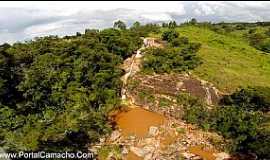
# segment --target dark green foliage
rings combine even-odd
[[[266,35],[270,37],[270,29],[269,27],[265,33]]]
[[[237,30],[245,30],[246,28],[244,24],[237,24],[235,28]]]
[[[200,99],[184,93],[182,93],[177,96],[177,102],[179,105],[183,105],[184,107],[185,115],[184,113],[183,119],[190,123],[198,124],[205,129],[208,130],[210,126],[209,121],[210,123],[211,114],[205,106],[203,102]]]
[[[177,25],[175,21],[170,21],[168,25],[169,28],[174,29],[176,26],[177,28]]]
[[[249,29],[248,32],[250,34],[254,34],[256,32],[256,28],[251,28],[253,29]]]
[[[214,24],[207,26],[208,28],[220,34],[227,34],[233,32],[234,30],[238,30],[237,29],[237,27],[229,24],[225,24],[223,23],[221,24]],[[239,28],[238,28],[239,30],[243,30]],[[200,25],[202,24],[197,24]]]
[[[175,21],[171,21],[167,23],[165,22],[162,23],[162,27],[166,28],[167,26],[169,29],[173,29],[177,27],[177,23]]]
[[[179,37],[179,33],[177,31],[173,30],[169,30],[162,33],[162,39],[166,41],[170,42],[176,38],[177,38]]]
[[[226,105],[236,105],[244,109],[248,110],[259,111],[257,110],[263,111],[265,112],[270,110],[270,88],[266,87],[250,87],[248,88],[242,89],[236,92],[231,95],[224,96],[221,102]]]
[[[264,32],[266,33],[256,33],[256,31],[250,30],[249,29],[248,35],[245,36],[247,37],[249,41],[251,46],[255,47],[257,49],[265,52],[270,53],[270,40],[269,36],[270,34],[268,33],[269,31]]]
[[[196,25],[198,23],[196,19],[194,18],[192,18],[189,22],[189,24],[194,25]]]
[[[124,30],[126,29],[126,25],[123,21],[119,20],[115,22],[114,23],[113,27],[117,29]]]
[[[181,37],[173,39],[171,43],[173,47],[180,47],[188,44],[189,42],[188,38],[186,37]]]
[[[13,56],[8,53],[8,49],[9,50],[11,46],[8,44],[4,44],[0,46],[0,103],[2,103],[4,105],[9,105],[13,106],[15,105],[17,100],[21,99],[21,97],[19,93],[16,89],[16,84],[17,86],[19,82],[19,78],[18,74],[20,74],[16,71],[15,64]]]
[[[270,39],[267,39],[265,40],[258,45],[258,49],[260,49],[260,50],[265,52],[270,53]]]
[[[147,72],[165,73],[178,72],[178,73],[192,69],[196,67],[201,63],[200,59],[196,56],[196,54],[200,46],[199,44],[195,43],[191,43],[186,45],[182,48],[181,49],[177,48],[163,48],[165,49],[159,48],[151,48],[147,50],[146,49],[146,54],[144,58],[143,65],[144,71]]]
[[[241,151],[246,151],[248,150],[247,145],[248,144],[254,141],[255,138],[258,132],[258,129],[262,121],[262,114],[259,112],[250,112],[240,108],[238,108],[234,106],[227,106],[225,107],[219,108],[213,113],[213,117],[214,123],[212,121],[212,128],[218,131],[226,138],[231,138],[234,140],[233,142],[235,146],[231,149]]]
[[[156,24],[152,24],[140,25],[140,24],[135,22],[131,28],[130,29],[130,30],[138,35],[138,36],[142,37],[146,37],[150,34],[148,33],[159,33],[160,31],[160,26]]]
[[[55,36],[44,37],[23,43],[16,43],[11,46],[5,44],[0,47],[0,139],[0,145],[9,151],[35,151],[39,150],[62,151],[74,151],[83,149],[87,149],[86,145],[97,140],[103,134],[108,133],[111,129],[107,121],[107,115],[109,111],[118,105],[121,87],[120,77],[123,73],[119,66],[124,58],[141,46],[142,41],[137,34],[129,30],[123,30],[110,29],[102,31],[92,30],[86,30],[84,34],[59,38]]]
[[[259,111],[249,110],[240,106],[242,102],[240,101],[234,103],[229,106],[218,106],[210,109],[203,103],[196,98],[181,94],[178,98],[178,103],[184,106],[185,113],[183,118],[188,122],[196,124],[205,129],[210,129],[218,132],[226,138],[232,140],[232,143],[228,146],[232,152],[243,152],[245,153],[250,152],[254,153],[261,159],[270,157],[270,146],[269,148],[270,140],[270,134],[269,129],[266,125],[270,122],[263,113]],[[250,96],[251,93],[241,92],[241,98]],[[252,105],[252,102],[248,101],[244,101],[248,105]]]
[[[257,47],[256,46],[261,43],[262,43],[265,38],[263,34],[259,33],[253,33],[255,34],[251,34],[249,35],[250,45]]]
[[[135,28],[136,29],[140,27],[141,26],[140,22],[137,21],[133,23],[132,28]]]
[[[247,146],[251,151],[255,151],[256,154],[262,159],[270,159],[270,131],[266,129],[261,129],[256,136],[254,141],[252,143],[248,143]]]
[[[166,28],[167,26],[168,28],[168,23],[163,22],[162,25],[162,27]]]
[[[133,52],[134,51],[140,47],[142,43],[142,41],[137,33],[132,31],[127,30],[123,31],[118,30],[114,29],[106,29],[100,32],[101,38],[101,42],[105,44],[109,51],[115,54],[119,55],[124,59],[130,56]]]

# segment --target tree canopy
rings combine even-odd
[[[39,38],[23,43],[16,43],[11,46],[6,44],[0,46],[0,136],[1,144],[7,151],[35,151],[43,149],[48,150],[59,150],[71,151],[85,148],[87,143],[95,142],[101,135],[107,133],[111,130],[107,120],[107,115],[109,111],[118,105],[120,95],[121,85],[120,77],[123,73],[119,66],[125,58],[141,46],[142,41],[136,33],[128,30],[106,29],[101,31],[95,30],[86,30],[84,34],[61,38],[54,36]]]

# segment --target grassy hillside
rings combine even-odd
[[[187,36],[191,41],[196,42],[200,42],[202,46],[199,52],[199,56],[202,57],[204,63],[193,71],[194,74],[204,79],[213,83],[221,90],[227,92],[231,92],[240,86],[270,86],[270,55],[267,55],[262,52],[257,50],[249,45],[247,41],[238,36],[221,35],[206,28],[201,28],[193,26],[185,26],[181,27],[178,27],[177,30],[180,34],[180,36]]]

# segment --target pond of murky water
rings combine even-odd
[[[164,124],[166,120],[165,117],[157,113],[154,113],[146,110],[139,107],[136,108],[128,109],[128,111],[125,111],[121,112],[115,116],[115,120],[116,124],[122,131],[121,131],[124,136],[132,135],[136,135],[138,137],[144,137],[147,135],[150,126],[158,126]]]

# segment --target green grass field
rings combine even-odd
[[[222,35],[210,30],[206,28],[201,28],[194,26],[184,26],[176,28],[180,35],[181,36],[185,36],[189,38],[192,42],[200,42],[202,46],[199,52],[199,56],[203,59],[203,64],[194,70],[193,74],[199,77],[212,83],[219,89],[224,92],[231,92],[239,87],[254,86],[270,86],[270,56],[250,46],[247,41],[239,36]]]

